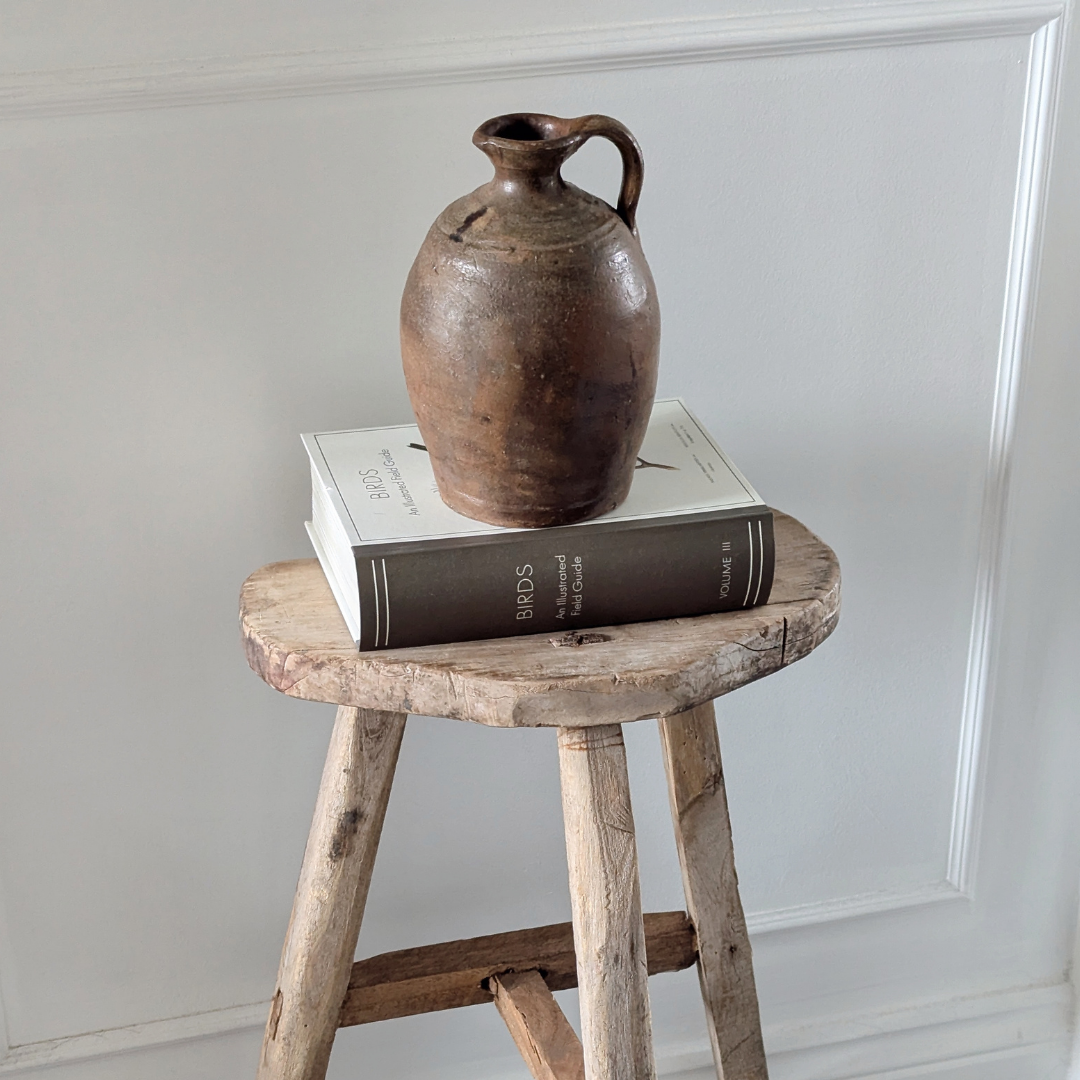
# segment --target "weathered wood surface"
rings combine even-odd
[[[297,698],[474,721],[495,726],[561,726],[571,716],[576,726],[604,725],[673,714],[724,694],[803,658],[833,631],[839,614],[840,571],[833,552],[797,521],[778,512],[775,516],[777,568],[769,605],[718,615],[599,628],[612,639],[575,648],[553,648],[548,634],[358,654],[316,559],[277,563],[261,568],[246,581],[241,592],[241,627],[250,666],[272,687]]]
[[[572,926],[569,922],[407,949],[374,956],[354,963],[339,1020],[340,1027],[491,1002],[492,998],[486,983],[491,976],[504,972],[539,969],[551,991],[577,987],[577,971]],[[644,918],[648,974],[681,970],[695,963],[697,956],[694,929],[685,912],[645,913]]]
[[[574,935],[577,957],[581,1027],[587,1080],[655,1080],[644,929],[641,908],[635,836],[622,731],[618,724],[599,727],[560,728],[558,735],[562,796]]]
[[[343,707],[338,709],[296,892],[257,1074],[260,1080],[324,1080],[350,972],[406,719],[405,715]]]
[[[672,814],[688,909],[698,937],[698,971],[718,1080],[768,1080],[749,939],[739,894],[718,735],[711,701],[684,713],[661,719],[660,730]]]
[[[539,972],[534,970],[520,973],[510,972],[491,979],[496,1006],[535,1080],[585,1080],[584,1059],[581,1043]]]

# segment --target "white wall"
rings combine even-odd
[[[307,474],[298,431],[408,420],[395,340],[399,290],[427,226],[444,204],[487,179],[489,165],[468,141],[475,124],[501,111],[611,112],[639,135],[648,166],[639,224],[665,317],[660,392],[686,396],[770,503],[799,516],[838,550],[846,581],[841,630],[806,662],[718,703],[741,880],[752,927],[766,1038],[775,1080],[920,1077],[1038,1080],[1063,1076],[1073,996],[1067,978],[1077,911],[1077,681],[1070,617],[1076,606],[1077,479],[1080,88],[1060,9],[1047,3],[952,0],[892,7],[867,2],[807,16],[770,5],[546,4],[228,6],[20,3],[5,4],[0,42],[0,283],[4,685],[0,766],[0,1071],[73,1080],[242,1076],[253,1067],[333,710],[280,698],[246,670],[236,637],[235,596],[246,573],[270,560],[306,556]],[[362,953],[569,918],[553,735],[417,717],[408,729],[360,944]],[[330,1076],[502,1078],[525,1075],[493,1009],[478,1008],[341,1032]],[[683,906],[654,729],[648,722],[627,729],[647,909]],[[709,1054],[692,971],[651,981],[661,1072],[704,1077]],[[566,170],[574,180],[613,199],[618,155],[591,143]],[[1057,145],[1051,147],[1059,61],[1068,54]]]

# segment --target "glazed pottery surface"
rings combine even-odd
[[[619,122],[598,115],[567,119],[537,114],[516,114],[487,121],[472,140],[495,164],[494,180],[448,206],[432,226],[410,271],[401,306],[401,345],[408,390],[444,502],[466,516],[499,525],[532,527],[569,524],[615,508],[627,495],[653,401],[658,364],[660,321],[654,283],[637,237],[634,216],[642,178],[641,154],[633,137]],[[559,166],[590,137],[609,137],[621,151],[624,170],[618,209],[562,179]]]

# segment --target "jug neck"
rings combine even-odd
[[[562,164],[584,141],[579,135],[566,133],[567,122],[559,118],[540,114],[511,114],[494,118],[481,125],[473,135],[473,143],[489,157],[495,169],[495,182],[509,193],[557,194],[566,188],[559,171]]]

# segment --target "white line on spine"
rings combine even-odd
[[[753,527],[752,522],[748,522],[749,552],[749,558],[748,581],[746,595],[744,599],[744,607],[749,605],[750,592],[753,582],[753,562],[754,546]]]
[[[381,559],[384,588],[384,599],[386,614],[386,620],[383,645],[388,648],[388,643],[390,624],[390,611],[388,586],[385,559]]]
[[[764,561],[764,554],[763,531],[762,522],[759,517],[758,522],[759,560],[758,583],[754,599],[754,605],[758,604],[763,579]]]
[[[371,561],[375,602],[375,625],[374,648],[378,648],[379,632],[380,627],[379,604],[378,581],[374,558]]]

